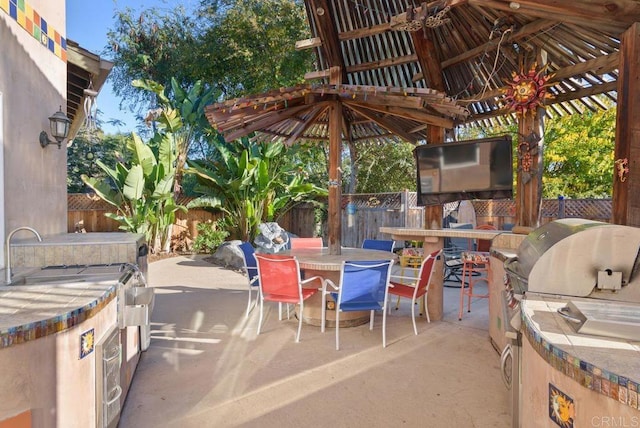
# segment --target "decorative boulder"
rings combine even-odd
[[[238,240],[234,240],[230,241],[227,241],[220,245],[212,256],[213,260],[218,264],[239,269],[244,266],[242,251],[238,248],[242,241]]]

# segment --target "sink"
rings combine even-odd
[[[107,281],[117,282],[121,275],[118,264],[111,266],[98,266],[100,267],[86,266],[48,267],[32,269],[15,275],[12,280],[8,285],[13,286],[42,285],[56,285],[72,283],[95,283]]]

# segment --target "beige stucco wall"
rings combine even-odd
[[[96,396],[96,351],[80,359],[80,335],[94,328],[96,344],[100,342],[112,326],[116,325],[117,313],[117,302],[114,298],[106,307],[95,316],[78,325],[67,330],[0,350],[0,379],[2,383],[0,390],[0,422],[30,410],[34,427],[47,428],[83,428],[95,426],[96,410],[95,404]]]
[[[0,39],[2,43],[2,54],[0,58],[0,91],[3,95],[3,105],[4,203],[4,222],[5,234],[17,226],[31,226],[44,235],[66,233],[66,150],[53,144],[43,149],[38,142],[39,133],[43,130],[49,131],[48,117],[57,111],[60,106],[66,111],[66,63],[50,51],[7,14],[0,9]],[[65,38],[66,36],[65,0],[31,0],[26,2]]]

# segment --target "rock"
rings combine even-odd
[[[212,256],[215,263],[223,265],[227,267],[242,268],[244,264],[242,253],[238,246],[243,242],[239,240],[234,240],[230,241],[226,241],[221,245],[218,248]]]

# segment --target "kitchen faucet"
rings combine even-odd
[[[23,226],[15,229],[11,231],[8,235],[6,240],[5,251],[6,258],[5,269],[5,284],[8,285],[11,283],[11,279],[12,275],[11,270],[11,255],[10,242],[14,234],[19,231],[23,230],[27,230],[32,232],[37,238],[39,242],[42,242],[42,239],[39,233],[34,229],[30,227]]]

